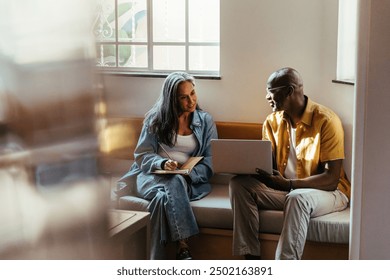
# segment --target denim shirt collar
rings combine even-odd
[[[190,126],[198,142],[198,146],[193,155],[195,156],[199,154],[199,153],[203,148],[203,140],[202,133],[201,129],[202,125],[201,117],[198,109],[194,111],[193,116],[192,122]]]
[[[190,126],[192,130],[193,129],[196,127],[200,127],[201,126],[201,122],[200,115],[198,109],[194,111],[193,116],[192,122]]]

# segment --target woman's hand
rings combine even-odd
[[[176,170],[178,167],[178,162],[170,159],[166,161],[164,165],[164,170],[170,170],[168,171]]]

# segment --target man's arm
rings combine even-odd
[[[290,191],[290,189],[309,188],[313,188],[321,190],[330,191],[336,190],[339,181],[342,164],[342,159],[338,160],[329,161],[324,164],[324,171],[320,174],[310,176],[306,178],[300,179],[292,179],[292,180],[284,178],[276,169],[272,175],[265,174],[265,172],[259,171],[260,178],[259,179],[272,188],[284,191]]]

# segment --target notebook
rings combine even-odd
[[[271,142],[266,140],[253,140],[231,139],[212,139],[211,142],[213,168],[215,173],[244,174],[256,174],[256,168],[261,169],[272,175],[272,149]]]
[[[198,156],[200,157],[190,157],[179,169],[173,170],[156,170],[152,173],[161,174],[182,174],[187,175],[191,172],[193,168],[197,163],[203,159],[203,156]]]

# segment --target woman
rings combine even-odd
[[[197,102],[197,96],[195,90],[195,82],[193,77],[183,72],[174,72],[169,75],[164,82],[160,96],[154,106],[146,115],[143,127],[134,155],[135,161],[130,170],[120,181],[128,181],[129,177],[136,177],[138,195],[150,201],[148,209],[151,214],[151,259],[164,259],[164,245],[170,241],[177,241],[176,259],[192,259],[187,242],[188,238],[198,233],[198,226],[189,201],[200,199],[210,193],[211,187],[208,181],[212,174],[210,140],[217,137],[217,130],[211,115],[201,110]],[[188,175],[157,174],[152,173],[158,169],[169,170],[175,170],[191,156],[203,156],[202,160],[196,165]]]

